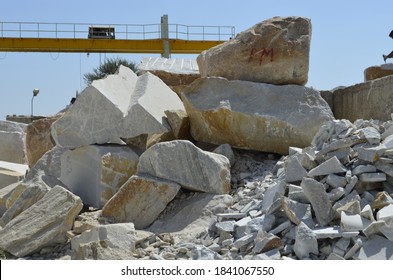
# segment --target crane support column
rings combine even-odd
[[[168,15],[163,15],[161,18],[161,38],[163,41],[163,48],[164,50],[162,54],[162,57],[166,58],[170,58],[170,44],[168,38],[169,40],[169,32],[168,19]]]

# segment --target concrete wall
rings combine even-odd
[[[341,89],[336,90],[332,93],[326,92],[321,93],[321,94],[331,107],[334,115],[336,119],[347,119],[353,122],[358,119],[372,119],[384,121],[391,120],[391,115],[393,112],[393,76],[389,76],[358,84]]]

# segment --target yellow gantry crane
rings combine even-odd
[[[231,26],[192,26],[177,24],[168,24],[168,15],[163,15],[160,24],[146,24],[142,25],[130,24],[104,24],[52,23],[22,22],[0,22],[0,52],[51,52],[102,53],[158,53],[165,57],[169,58],[171,54],[196,54],[222,43],[231,38],[235,35],[235,28]]]

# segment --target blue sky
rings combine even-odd
[[[392,12],[393,8],[393,0],[375,1],[364,0],[352,1],[308,1],[304,0],[256,1],[207,1],[203,0],[195,1],[174,0],[170,1],[147,0],[141,1],[85,1],[14,0],[1,2],[0,22],[46,22],[69,23],[137,24],[159,23],[162,15],[167,14],[170,22],[187,25],[233,25],[238,33],[261,21],[276,16],[302,16],[312,19],[312,32],[308,86],[321,90],[350,85],[363,82],[363,72],[366,67],[383,64],[382,54],[386,54],[393,50],[393,40],[387,36],[393,28]],[[157,55],[142,55],[94,54],[42,53],[24,53],[0,52],[0,119],[4,119],[7,114],[29,114],[33,88],[40,88],[40,94],[34,100],[34,115],[52,115],[66,106],[77,91],[82,91],[85,86],[82,75],[90,71],[106,58],[120,56],[138,63],[142,57]]]

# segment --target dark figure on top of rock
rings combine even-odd
[[[393,51],[391,52],[387,55],[384,55],[383,53],[383,58],[385,63],[387,62],[385,61],[389,58],[393,58]],[[389,33],[389,37],[393,39],[393,30]]]

